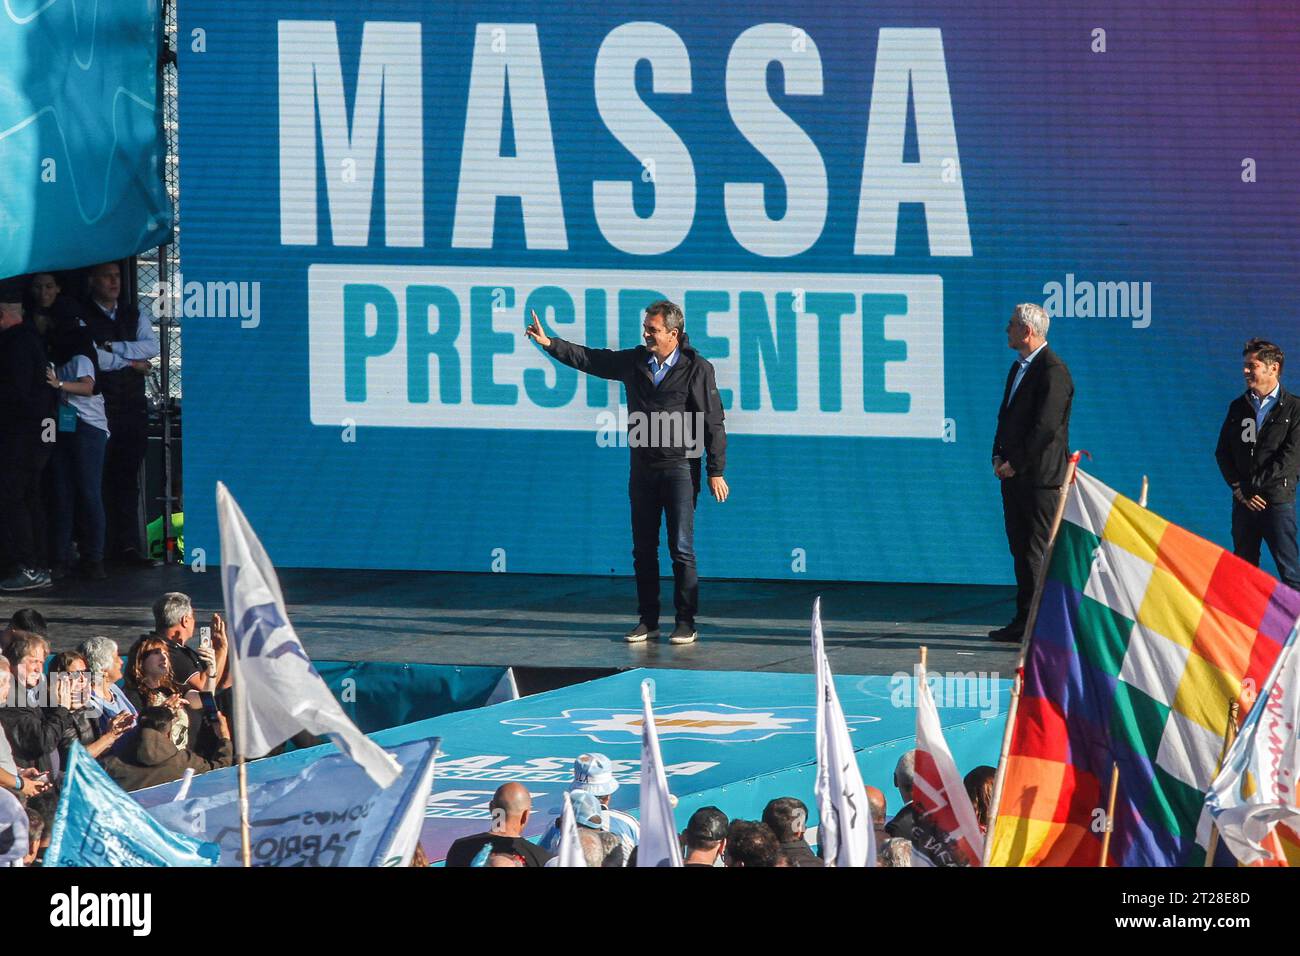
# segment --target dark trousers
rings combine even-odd
[[[629,480],[632,526],[634,571],[636,577],[640,620],[650,627],[657,627],[660,613],[659,576],[659,531],[662,517],[666,517],[669,549],[674,575],[674,602],[677,622],[694,625],[698,604],[698,578],[693,543],[693,516],[698,493],[698,478],[687,461],[683,460],[661,470],[634,466]]]
[[[1001,487],[1006,534],[1013,561],[1017,587],[1015,616],[1010,626],[1021,630],[1025,626],[1039,575],[1043,572],[1043,565],[1052,523],[1060,497],[1060,487],[1039,487],[1015,477],[1002,480]]]
[[[1260,563],[1261,543],[1266,541],[1277,568],[1279,578],[1293,589],[1300,590],[1300,557],[1297,550],[1296,512],[1294,502],[1270,504],[1262,511],[1255,513],[1234,499],[1231,524],[1234,554],[1256,566]]]
[[[5,560],[16,563],[23,569],[42,569],[46,567],[45,554],[46,530],[44,504],[42,494],[42,477],[51,454],[52,445],[41,441],[41,431],[34,427],[0,437],[0,463],[6,472],[0,479],[0,533],[4,540]]]
[[[54,507],[52,521],[54,560],[64,565],[70,562],[74,514],[82,535],[82,558],[95,563],[104,558],[105,516],[101,493],[103,469],[108,434],[78,418],[76,432],[60,434],[53,465]]]
[[[141,528],[139,471],[147,449],[147,415],[142,412],[126,412],[109,417],[110,434],[104,460],[102,497],[106,520],[105,551],[109,556],[119,557],[129,549],[145,555]]]

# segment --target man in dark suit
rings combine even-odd
[[[1246,343],[1243,353],[1243,375],[1248,389],[1231,403],[1218,440],[1215,456],[1223,476],[1233,493],[1232,530],[1234,553],[1258,567],[1262,542],[1267,542],[1282,582],[1295,589],[1300,589],[1300,559],[1297,555],[1295,504],[1297,481],[1300,477],[1300,398],[1282,388],[1279,381],[1284,359],[1282,350],[1273,343],[1254,337]]]
[[[647,307],[642,329],[645,346],[619,351],[588,348],[545,334],[535,313],[525,334],[556,360],[584,372],[624,383],[627,398],[630,459],[629,495],[631,506],[634,568],[638,595],[639,622],[624,638],[632,644],[659,637],[659,528],[666,520],[674,577],[675,627],[669,639],[671,644],[691,644],[697,640],[698,580],[693,542],[694,511],[701,484],[701,457],[706,454],[708,490],[719,503],[726,501],[730,490],[724,477],[726,445],[724,416],[713,367],[687,341],[681,308],[665,299]]]
[[[140,474],[148,443],[148,408],[146,378],[151,368],[150,361],[160,355],[159,341],[148,313],[142,315],[134,303],[122,297],[121,269],[116,261],[93,266],[89,273],[89,296],[83,307],[83,319],[97,347],[97,382],[105,401],[109,435],[103,470],[103,499],[106,521],[105,555],[135,564],[152,565],[144,539],[144,521],[141,513]]]
[[[988,633],[994,641],[1019,642],[1024,633],[1030,605],[1042,567],[1053,519],[1068,467],[1069,449],[1068,427],[1074,388],[1068,369],[1046,344],[1050,317],[1043,307],[1030,303],[1016,306],[1007,327],[1008,344],[1019,356],[1008,372],[992,452],[993,473],[1000,480],[1006,532],[1013,560],[1017,587],[1015,616],[1009,624]]]

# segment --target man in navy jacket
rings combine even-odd
[[[634,644],[659,636],[659,527],[666,516],[673,570],[676,625],[669,639],[674,644],[691,644],[697,639],[698,579],[693,543],[693,516],[701,481],[701,456],[707,453],[708,488],[718,502],[726,501],[729,491],[724,477],[726,442],[723,411],[712,365],[688,344],[681,308],[665,299],[646,308],[643,326],[644,346],[618,351],[588,348],[546,335],[535,313],[525,333],[555,359],[578,370],[623,383],[627,396],[630,461],[629,495],[631,503],[634,568],[637,582],[639,622],[624,638]]]
[[[1231,403],[1217,442],[1216,461],[1233,494],[1232,527],[1234,553],[1258,567],[1262,542],[1267,542],[1283,583],[1300,591],[1300,559],[1297,555],[1295,504],[1297,479],[1300,475],[1300,399],[1283,389],[1279,381],[1284,359],[1283,351],[1273,343],[1254,337],[1246,343],[1243,353],[1243,375],[1248,389]]]

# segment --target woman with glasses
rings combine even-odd
[[[101,734],[98,724],[98,710],[94,703],[90,671],[85,658],[76,651],[64,651],[56,655],[51,664],[49,678],[53,685],[54,700],[60,706],[66,707],[73,719],[65,734],[59,750],[65,767],[71,742],[76,739],[96,759],[113,747],[133,723],[133,718],[123,715],[110,721],[106,731]]]

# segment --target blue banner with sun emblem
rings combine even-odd
[[[5,3],[0,22],[0,62],[4,73],[0,86],[0,256],[0,278],[33,271],[70,268],[131,255],[170,241],[172,226],[171,204],[162,179],[165,151],[157,65],[162,41],[159,5],[151,0],[93,0],[74,4],[17,0]]]
[[[518,780],[532,791],[534,812],[525,836],[539,838],[560,812],[563,793],[570,787],[574,758],[597,751],[609,757],[619,786],[611,798],[611,807],[637,814],[641,730],[640,681],[648,676],[656,682],[655,715],[669,789],[678,800],[674,818],[679,831],[698,807],[715,804],[732,818],[758,819],[769,799],[793,795],[808,804],[810,826],[817,824],[814,783],[815,690],[812,675],[636,670],[591,682],[470,711],[448,714],[371,735],[387,749],[409,741],[439,736],[444,738],[421,838],[430,860],[441,860],[453,840],[490,828],[489,799],[500,784]],[[836,685],[865,782],[885,791],[891,814],[902,806],[891,776],[899,756],[914,745],[915,717],[910,673],[891,676],[837,676]],[[941,687],[931,683],[946,737],[960,772],[996,763],[1009,699],[1010,681],[975,673],[945,676]],[[299,751],[248,765],[250,784],[293,773],[334,751],[332,746]],[[234,787],[234,770],[221,770],[195,780],[195,790]],[[175,784],[135,793],[146,807],[172,799]]]

